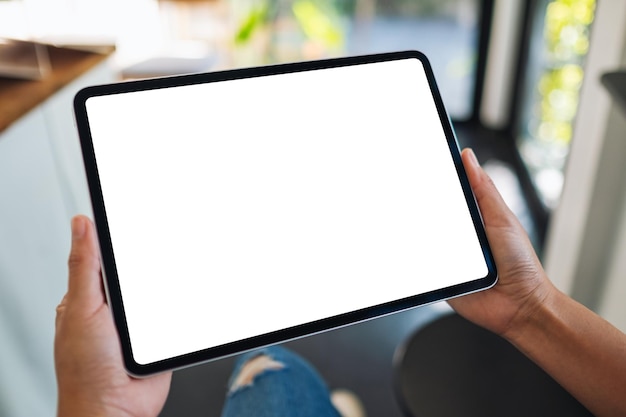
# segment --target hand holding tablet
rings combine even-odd
[[[496,280],[496,271],[477,208],[462,165],[455,138],[426,58],[418,52],[402,52],[133,82],[87,88],[76,95],[76,115],[97,227],[108,299],[120,336],[126,369],[134,375],[144,375],[201,362],[490,287]]]

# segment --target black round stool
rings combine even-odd
[[[413,334],[396,352],[394,376],[395,390],[405,414],[414,417],[475,417],[582,416],[593,415],[546,373],[504,339],[475,325],[456,314],[449,314],[438,318]]]

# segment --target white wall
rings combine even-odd
[[[50,416],[54,414],[56,392],[52,356],[55,308],[65,290],[67,273],[64,260],[69,249],[68,221],[54,163],[51,157],[43,112],[39,108],[25,117],[0,136],[0,341],[0,416]]]
[[[77,90],[87,85],[114,81],[113,72],[104,64],[67,86],[56,95],[29,113],[0,134],[0,416],[53,416],[56,412],[56,386],[53,362],[53,345],[55,310],[67,288],[67,260],[70,244],[70,218],[79,212],[89,214],[91,210],[77,135],[73,122],[72,99]]]

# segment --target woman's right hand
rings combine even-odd
[[[533,313],[538,305],[544,301],[556,288],[549,282],[524,229],[515,216],[507,206],[490,178],[480,166],[472,150],[466,148],[462,153],[462,160],[482,215],[486,233],[494,256],[499,278],[495,286],[487,290],[449,300],[449,304],[460,314],[469,320],[500,335],[505,336],[527,320]]]

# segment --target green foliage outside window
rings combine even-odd
[[[578,105],[580,88],[582,84],[584,59],[588,51],[589,46],[590,26],[594,17],[596,0],[554,0],[549,2],[546,9],[543,33],[543,67],[539,77],[526,130],[526,134],[522,141],[521,151],[534,177],[539,191],[548,207],[553,207],[559,199],[562,184],[562,173],[572,136],[572,128]]]
[[[246,50],[252,44],[252,59],[258,62],[247,62],[247,64],[258,64],[328,57],[339,55],[343,50],[345,42],[345,34],[343,10],[341,6],[346,7],[346,2],[326,0],[257,0],[250,2],[249,11],[243,17],[236,31],[234,38],[234,47]]]
[[[588,50],[589,44],[589,26],[593,20],[595,5],[595,0],[557,0],[550,3],[547,8],[544,35],[546,43],[548,56],[548,67],[541,78],[538,86],[541,97],[540,125],[537,133],[540,140],[556,141],[568,145],[571,138],[571,125],[575,115],[578,103],[578,95],[583,77],[583,60]]]

